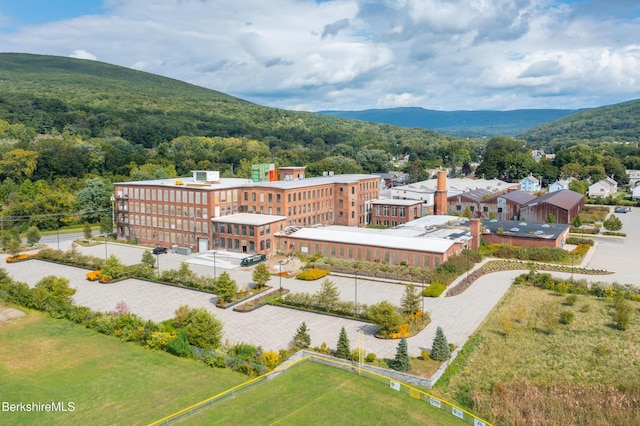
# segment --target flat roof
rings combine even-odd
[[[569,228],[569,224],[551,224],[531,223],[515,221],[499,220],[494,219],[492,220],[482,220],[482,226],[492,234],[499,235],[506,235],[526,238],[543,239],[557,239]],[[502,232],[497,232],[500,227]]]
[[[378,204],[382,205],[386,205],[409,206],[417,204],[421,204],[424,203],[420,200],[414,200],[394,199],[390,198],[388,199],[379,199],[371,201],[371,204],[376,205]]]
[[[438,238],[408,237],[391,235],[387,235],[379,230],[372,230],[364,228],[341,227],[333,226],[331,227],[303,228],[287,236],[291,238],[347,244],[353,244],[392,249],[404,249],[408,250],[435,253],[444,253],[456,243],[450,239]]]
[[[284,216],[262,214],[242,213],[232,215],[216,217],[211,219],[212,222],[221,223],[227,223],[258,226],[288,219]]]
[[[352,183],[367,179],[374,179],[379,180],[378,176],[366,174],[340,174],[342,175],[311,177],[302,179],[285,181],[263,182],[254,182],[249,179],[239,178],[221,178],[217,181],[213,182],[201,182],[195,181],[193,177],[186,177],[139,181],[123,182],[118,182],[114,185],[141,186],[141,187],[152,186],[166,186],[185,189],[198,189],[211,191],[236,188],[251,188],[260,187],[267,188],[271,187],[285,189],[291,189],[336,183]]]

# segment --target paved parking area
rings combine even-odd
[[[215,308],[216,296],[211,294],[132,279],[106,285],[89,282],[85,279],[86,270],[34,260],[4,266],[13,278],[33,285],[46,275],[65,276],[76,290],[75,302],[100,311],[112,311],[118,302],[124,301],[132,311],[144,318],[158,321],[171,318],[178,306],[186,304],[192,307],[203,307],[214,313],[224,324],[224,339],[231,343],[247,342],[276,350],[287,347],[299,325],[305,321],[309,328],[313,347],[324,342],[335,348],[341,326],[345,327],[353,348],[358,346],[360,330],[364,349],[381,357],[394,357],[398,341],[376,339],[373,335],[375,327],[367,323],[277,307],[266,306],[250,313],[241,313]],[[432,322],[419,334],[408,340],[410,354],[417,357],[423,349],[430,349],[438,325],[442,327],[450,342],[460,345],[476,330],[507,291],[518,271],[505,271],[482,277],[462,294],[454,297],[424,298],[424,308],[431,313]],[[586,278],[593,280],[639,284],[639,275],[633,266],[633,256],[640,252],[640,210],[635,209],[630,213],[618,215],[623,223],[627,238],[598,238],[595,249],[583,262],[583,266],[617,271],[612,275]],[[405,287],[397,284],[371,281],[357,277],[357,303],[372,304],[385,299],[399,306]],[[161,270],[178,268],[182,262],[187,261],[194,272],[203,275],[214,275],[213,254],[185,256],[169,253],[158,256]],[[250,286],[252,269],[238,267],[239,255],[216,253],[216,274],[225,270],[242,286]],[[106,255],[114,254],[127,264],[138,263],[145,249],[129,245],[108,243],[106,249]],[[293,292],[317,292],[322,281],[308,282],[274,276],[268,284],[277,289],[280,284]],[[356,300],[356,283],[353,276],[331,276],[343,300]],[[82,252],[96,256],[105,256],[105,245],[79,248]],[[60,246],[64,251],[71,243]]]

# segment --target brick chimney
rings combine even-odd
[[[434,215],[447,215],[447,199],[446,176],[446,171],[440,170],[437,174],[437,187],[434,199]]]
[[[470,219],[470,232],[472,239],[470,248],[473,250],[477,250],[479,248],[481,235],[480,229],[481,229],[480,223],[480,219]]]

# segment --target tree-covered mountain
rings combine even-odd
[[[549,109],[525,109],[506,111],[479,110],[475,111],[441,111],[424,109],[419,107],[400,107],[385,109],[371,109],[360,111],[320,111],[319,113],[337,117],[354,119],[371,122],[383,123],[412,128],[425,128],[456,137],[471,137],[476,138],[500,136],[514,136],[530,128],[574,114],[577,110]]]
[[[342,119],[306,112],[290,111],[260,106],[225,94],[172,79],[95,61],[49,56],[9,53],[0,53],[0,118],[12,124],[20,123],[37,133],[66,132],[85,137],[122,137],[131,143],[151,148],[180,136],[233,137],[247,137],[265,141],[270,145],[299,144],[321,149],[343,143],[358,147],[370,144],[376,144],[394,148],[405,143],[426,143],[443,140],[443,136],[431,131],[404,128]]]
[[[530,146],[543,148],[553,151],[580,143],[587,143],[591,144],[615,142],[638,142],[640,138],[640,99],[627,102],[586,110],[523,132],[519,137],[527,141]]]

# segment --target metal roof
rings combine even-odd
[[[566,210],[570,210],[583,201],[585,196],[581,194],[568,189],[563,189],[561,190],[545,194],[526,204],[526,207],[530,207],[536,204],[546,203],[557,206]]]

